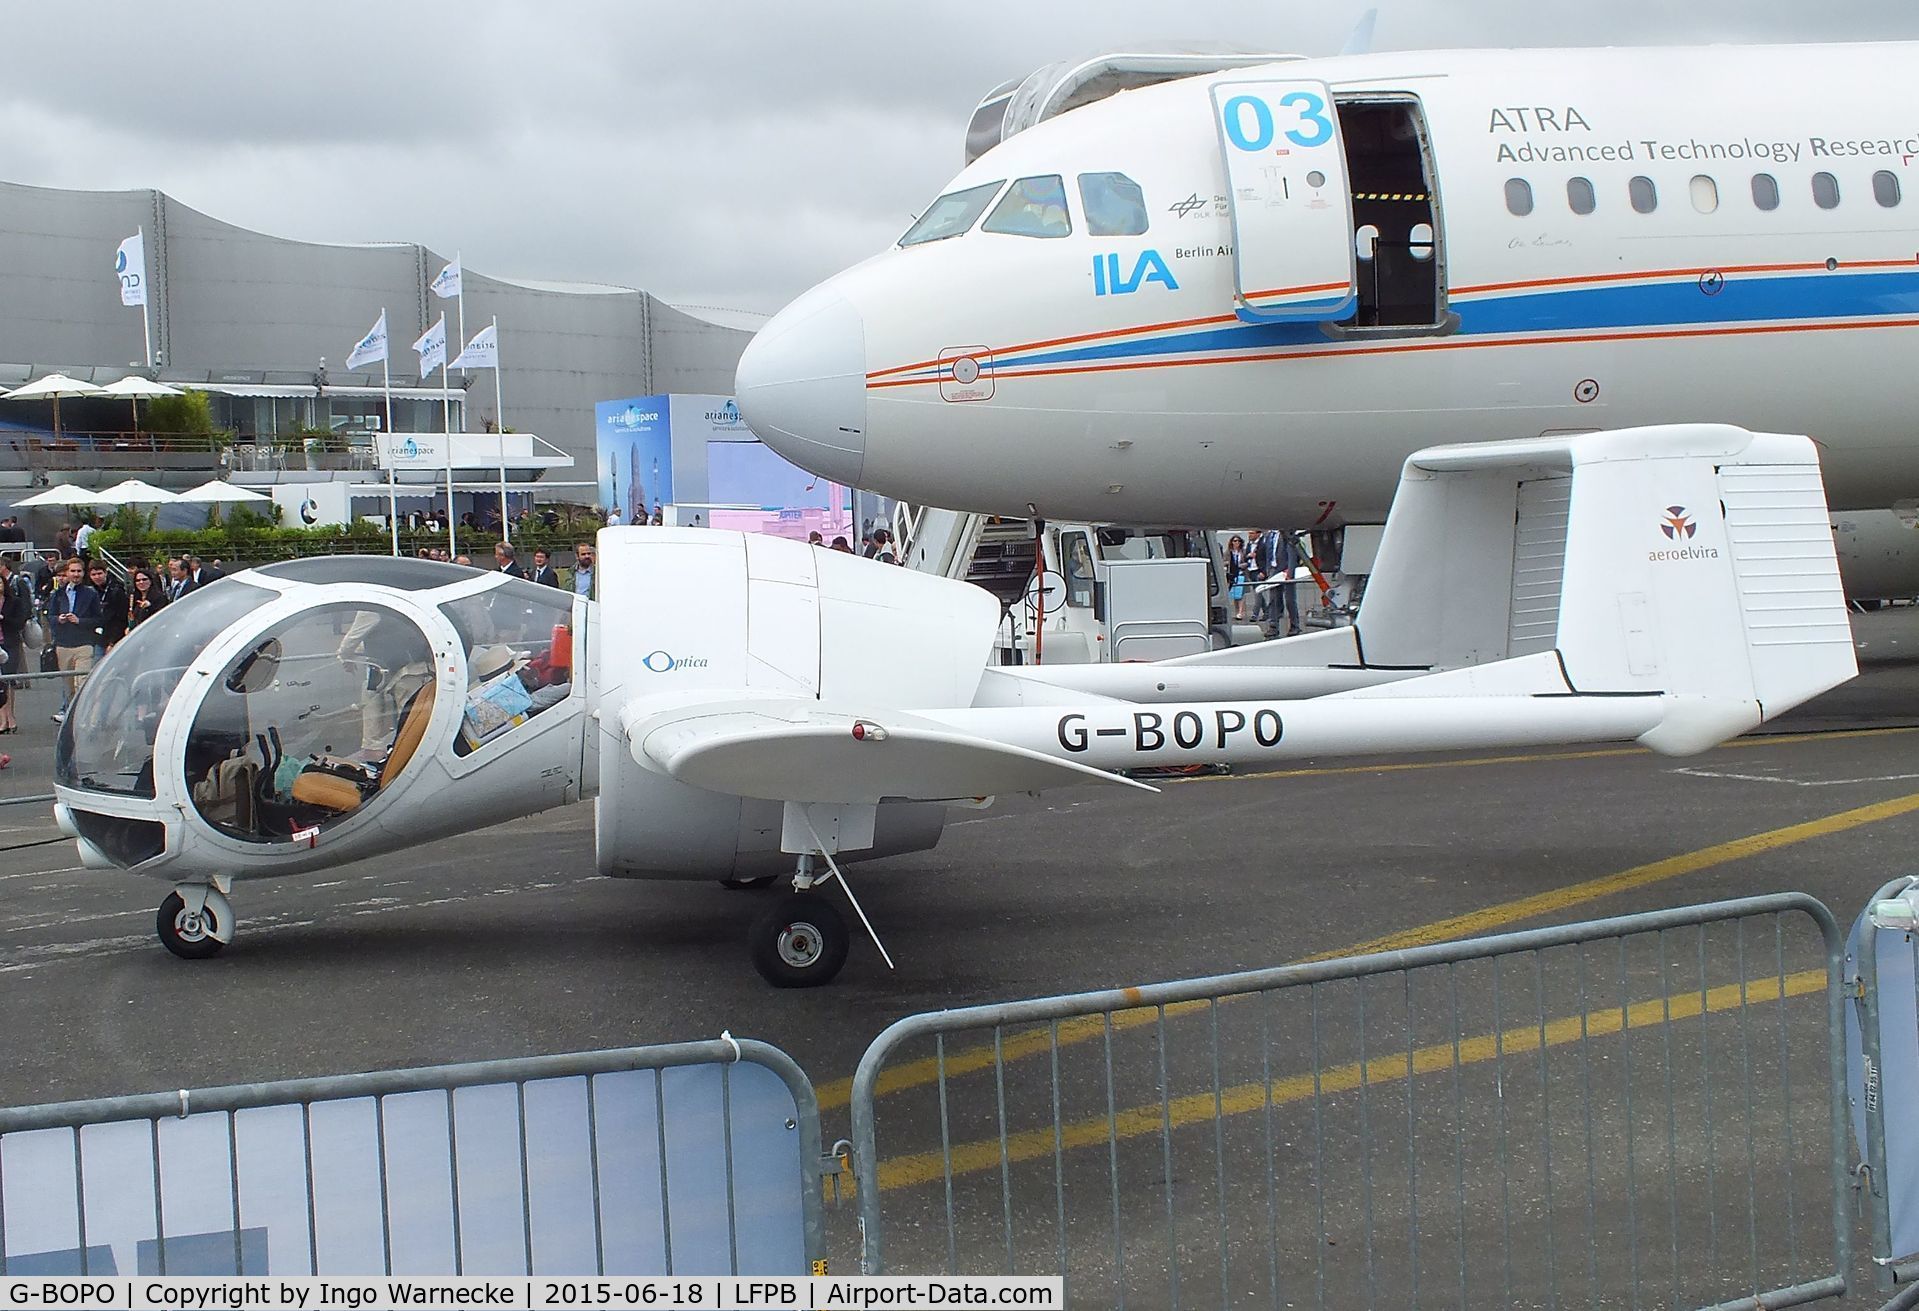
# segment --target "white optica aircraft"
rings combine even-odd
[[[1193,70],[1193,61],[1107,58],[990,98],[975,125],[973,159],[891,249],[807,292],[761,330],[739,363],[737,400],[756,433],[789,459],[833,479],[928,505],[1052,520],[1232,528],[1380,523],[1403,459],[1425,445],[1681,422],[1725,422],[1812,434],[1835,509],[1886,509],[1919,496],[1919,136],[1918,44],[1379,53]],[[993,118],[1010,98],[1016,133],[998,142]]]
[[[158,936],[178,956],[211,956],[233,937],[236,881],[303,873],[435,841],[568,802],[596,797],[597,868],[612,877],[760,879],[795,869],[794,890],[756,919],[750,941],[756,967],[778,985],[825,983],[844,963],[851,934],[819,883],[845,880],[842,861],[925,849],[937,843],[948,804],[1082,783],[1140,787],[1117,770],[1217,762],[1256,765],[1310,756],[1635,739],[1666,754],[1699,752],[1851,677],[1856,670],[1814,447],[1809,440],[1704,424],[1429,449],[1408,461],[1357,625],[1159,664],[990,668],[1000,609],[975,586],[774,538],[698,529],[615,528],[600,534],[597,602],[501,575],[407,559],[324,557],[254,569],[186,596],[128,635],[85,681],[57,741],[57,817],[89,867],[131,869],[175,884],[159,908]]]

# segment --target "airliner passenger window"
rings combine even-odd
[[[1901,188],[1896,175],[1889,171],[1882,170],[1874,173],[1872,180],[1874,198],[1880,206],[1889,208],[1897,206],[1901,199]]]
[[[1656,189],[1652,180],[1644,176],[1634,176],[1629,183],[1629,194],[1633,209],[1637,212],[1644,214],[1653,212],[1657,203]]]
[[[1812,190],[1815,203],[1822,209],[1834,209],[1838,204],[1840,198],[1837,180],[1833,174],[1819,171],[1812,176]]]
[[[1780,202],[1780,193],[1776,179],[1771,174],[1759,173],[1752,177],[1752,193],[1754,204],[1759,210],[1768,211],[1775,210]]]
[[[1567,181],[1567,194],[1569,206],[1574,214],[1585,215],[1593,213],[1596,207],[1596,195],[1593,185],[1589,179],[1582,177],[1573,177]]]
[[[1002,184],[997,181],[943,195],[934,201],[898,242],[901,247],[945,239],[960,235],[969,230],[986,208]]]
[[[982,226],[982,231],[1017,236],[1052,238],[1069,236],[1071,230],[1062,178],[1057,174],[1019,179],[1013,183]]]
[[[1505,200],[1509,212],[1516,216],[1524,216],[1530,214],[1534,206],[1532,192],[1529,182],[1520,178],[1511,178],[1505,182]]]
[[[1716,182],[1712,177],[1705,175],[1696,175],[1691,179],[1689,190],[1694,208],[1701,214],[1709,214],[1716,211],[1719,201]]]
[[[1138,184],[1121,172],[1081,173],[1078,180],[1089,235],[1097,236],[1142,235],[1148,230],[1149,221],[1142,191]]]
[[[1372,224],[1365,224],[1357,228],[1355,234],[1355,254],[1358,261],[1367,262],[1375,259],[1380,233],[1379,228]]]

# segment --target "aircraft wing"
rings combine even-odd
[[[631,751],[641,765],[696,787],[762,799],[810,803],[872,803],[881,799],[952,800],[1097,783],[1158,791],[1123,775],[980,737],[893,710],[860,714],[807,700],[775,698],[661,705],[650,697],[631,701],[619,716]]]

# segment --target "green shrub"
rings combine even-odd
[[[145,403],[142,416],[146,430],[154,433],[211,436],[217,431],[213,422],[207,392],[187,390],[178,396],[154,397]]]

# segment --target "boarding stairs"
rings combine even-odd
[[[1006,607],[1021,598],[1034,574],[1035,545],[1032,522],[901,503],[895,509],[893,528],[905,565],[920,571],[972,582],[993,594]]]

